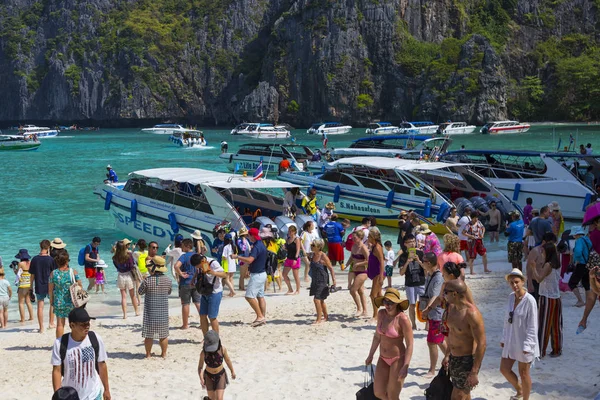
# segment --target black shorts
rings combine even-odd
[[[188,305],[192,302],[200,304],[202,296],[198,293],[195,287],[191,285],[179,285],[179,296],[181,300],[181,305]]]
[[[574,290],[578,285],[580,281],[585,291],[589,291],[590,289],[589,271],[586,266],[586,264],[576,264],[575,268],[568,283],[570,290]]]
[[[497,232],[498,230],[498,225],[489,225],[487,231],[490,232]]]

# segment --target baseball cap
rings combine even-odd
[[[204,337],[204,351],[207,352],[214,352],[218,350],[220,340],[217,332],[213,330],[209,330]]]
[[[259,235],[259,230],[256,228],[251,228],[248,232],[248,234],[254,238],[256,241],[261,240],[260,236]]]
[[[89,316],[88,312],[83,308],[75,308],[69,313],[68,318],[69,323],[89,322],[92,319],[96,319]]]

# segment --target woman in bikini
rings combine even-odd
[[[204,337],[204,347],[200,354],[200,358],[198,368],[198,373],[202,387],[207,389],[209,400],[223,400],[224,396],[224,391],[229,382],[223,363],[226,363],[231,373],[232,379],[236,380],[236,375],[226,349],[221,344],[218,333],[210,329]],[[205,362],[207,367],[203,370]]]
[[[392,400],[399,400],[404,381],[407,375],[413,351],[413,334],[411,322],[404,312],[409,306],[408,299],[402,297],[396,288],[388,288],[384,296],[375,298],[375,305],[379,308],[382,304],[386,309],[378,311],[378,323],[369,354],[365,362],[367,366],[372,364],[374,354],[379,346],[380,354],[377,364],[374,382],[374,393],[377,398]]]
[[[378,308],[375,304],[375,299],[381,296],[385,266],[385,261],[381,239],[381,232],[376,228],[370,228],[368,236],[368,242],[371,250],[368,258],[367,269],[367,275],[372,281],[372,286],[370,294],[370,298],[373,305],[373,322],[377,321],[377,315]]]
[[[350,293],[357,307],[357,311],[354,317],[366,317],[368,316],[366,308],[366,296],[364,290],[364,284],[367,278],[367,274],[366,271],[369,254],[367,246],[363,243],[364,234],[364,230],[357,230],[352,233],[353,237],[353,244],[351,250],[351,255],[348,264],[354,276],[353,282],[350,288]]]

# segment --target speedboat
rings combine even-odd
[[[520,123],[517,121],[497,121],[488,123],[481,128],[480,132],[483,134],[498,134],[521,133],[525,133],[530,129],[530,125],[525,123]]]
[[[403,210],[416,210],[422,217],[423,221],[437,225],[436,232],[447,232],[441,225],[449,215],[452,199],[471,198],[477,203],[487,202],[479,199],[495,199],[498,203],[502,203],[507,213],[517,208],[509,199],[478,174],[469,169],[470,165],[376,157],[354,157],[336,161],[322,174],[295,173],[291,172],[281,174],[278,179],[301,186],[316,187],[318,203],[322,205],[331,201],[336,204],[336,213],[346,218],[359,221],[364,217],[375,216],[378,224],[396,227],[398,214]]]
[[[411,122],[403,122],[399,125],[398,130],[398,134],[416,134],[420,135],[431,134],[435,134],[438,128],[438,125],[436,125],[431,121],[413,121]]]
[[[436,155],[444,153],[451,144],[452,140],[445,137],[434,137],[430,135],[390,135],[388,136],[375,136],[363,138],[354,141],[349,148],[336,148],[326,153],[325,159],[308,162],[308,169],[314,171],[320,171],[327,167],[329,162],[351,157],[396,157],[412,159],[435,159]]]
[[[41,144],[40,142],[31,135],[28,135],[26,139],[23,135],[4,135],[0,134],[0,151],[30,151],[37,150]]]
[[[150,128],[145,128],[141,130],[142,132],[158,134],[165,134],[172,135],[176,132],[182,133],[185,132],[197,132],[195,129],[186,128],[179,124],[158,124]]]
[[[272,124],[262,123],[245,123],[238,126],[231,131],[231,135],[242,135],[250,138],[265,139],[282,139],[290,137],[290,131],[285,126],[281,125],[273,126]]]
[[[35,135],[38,139],[43,138],[55,137],[58,136],[59,132],[57,129],[52,129],[48,127],[40,127],[33,125],[25,125],[19,128],[19,134],[26,136],[29,135]]]
[[[202,147],[207,145],[206,139],[204,137],[203,132],[199,131],[191,130],[193,131],[179,132],[174,132],[170,137],[169,135],[169,140],[175,144],[182,147]]]
[[[308,134],[315,134],[324,135],[322,134],[330,135],[345,134],[349,133],[353,126],[345,125],[341,124],[343,123],[335,122],[326,122],[324,123],[316,123],[311,126],[307,131]]]
[[[313,158],[313,153],[309,147],[292,143],[287,144],[271,143],[249,143],[241,145],[237,152],[233,153],[223,153],[219,156],[221,160],[227,167],[231,171],[252,171],[256,170],[262,161],[262,170],[270,172],[277,173],[279,164],[283,159],[283,157],[287,158],[291,165],[292,169],[299,171],[305,170],[305,163]]]
[[[507,196],[521,206],[525,206],[527,197],[532,197],[534,207],[541,207],[555,201],[559,203],[564,218],[571,219],[582,219],[587,206],[595,193],[568,170],[563,164],[563,160],[567,155],[559,153],[550,153],[523,151],[480,150],[461,150],[449,152],[441,156],[441,160],[450,162],[467,163],[472,164],[472,169],[487,179]]]
[[[198,229],[207,240],[216,226],[227,226],[236,231],[253,220],[252,215],[261,215],[273,218],[282,214],[283,194],[282,189],[287,190],[298,186],[287,182],[265,179],[255,180],[251,177],[233,176],[231,174],[193,168],[159,168],[131,172],[126,182],[112,183],[105,183],[96,187],[94,192],[104,200],[104,207],[112,216],[118,229],[133,237],[143,237],[147,240],[157,241],[161,247],[172,243],[177,233],[189,234]],[[270,192],[279,191],[281,196]]]
[[[388,122],[377,122],[369,124],[366,130],[366,134],[383,135],[395,134],[399,133],[399,127],[395,126]]]
[[[440,124],[435,134],[447,135],[464,134],[470,134],[475,132],[477,126],[469,125],[465,122],[448,122]]]

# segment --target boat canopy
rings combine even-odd
[[[350,166],[363,166],[371,168],[389,169],[404,170],[408,171],[413,170],[420,170],[424,171],[441,169],[458,166],[463,166],[470,167],[474,165],[470,163],[455,163],[437,162],[419,161],[403,159],[380,157],[355,157],[351,158],[346,158],[333,162],[332,165],[337,166],[349,165]]]
[[[272,188],[289,188],[300,187],[298,185],[283,181],[266,179],[254,181],[252,177],[244,177],[227,173],[213,171],[194,168],[158,168],[156,169],[151,169],[135,171],[129,174],[131,177],[138,177],[159,179],[165,181],[172,181],[180,183],[188,183],[194,185],[202,184],[207,186],[219,188],[244,188],[249,189]]]
[[[434,125],[435,124],[431,121],[409,121],[409,123],[414,125],[416,127],[421,127]]]
[[[431,135],[379,135],[381,136],[360,138],[354,141],[353,143],[368,142],[382,142],[388,140],[408,140],[423,141],[435,137]]]
[[[158,124],[153,127],[157,128],[181,128],[181,125],[177,124]]]

